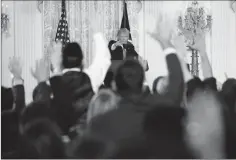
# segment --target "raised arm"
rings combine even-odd
[[[175,50],[172,51],[169,49],[171,51],[167,52],[167,49],[163,51],[168,53],[167,54],[166,57],[167,66],[169,75],[169,83],[167,92],[165,95],[169,97],[173,100],[178,104],[180,104],[182,101],[184,90],[184,84],[183,75],[180,62],[177,55]]]
[[[194,78],[193,77],[189,71],[187,66],[184,60],[184,58],[187,52],[186,46],[184,41],[184,37],[180,35],[175,34],[173,37],[172,42],[175,47],[177,51],[177,53],[181,66],[183,74],[184,80],[185,83],[189,82],[189,81]]]
[[[195,49],[199,52],[201,59],[201,65],[203,73],[204,80],[205,79],[213,77],[212,67],[211,67],[209,59],[207,55],[206,48],[205,36],[203,35],[199,35],[196,37],[196,41],[195,43],[191,48]]]
[[[84,70],[84,72],[88,74],[90,78],[94,92],[97,92],[99,88],[102,84],[105,78],[107,72],[111,64],[111,58],[109,50],[107,46],[107,42],[106,42],[105,38],[102,33],[96,33],[94,36],[95,48],[95,52],[94,59],[92,63],[89,67],[89,68]]]
[[[107,72],[111,64],[111,57],[107,44],[108,44],[105,37],[104,36],[97,25],[99,20],[99,16],[98,14],[94,14],[91,18],[90,20],[92,29],[94,34],[93,38],[95,46],[94,52],[95,50],[94,58],[92,63],[89,67],[89,68],[84,70],[84,71],[90,78],[92,84],[93,90],[96,93],[103,82],[105,78]]]
[[[12,81],[12,86],[14,101],[14,110],[18,113],[16,114],[20,114],[20,113],[25,106],[25,95],[24,84],[24,80],[22,78],[22,65],[19,58],[14,57],[10,59],[9,64],[9,69],[13,76]]]
[[[147,33],[149,33],[151,37],[158,41],[163,50],[166,57],[167,65],[169,73],[169,81],[168,90],[166,94],[164,95],[166,96],[173,100],[174,103],[179,104],[182,102],[183,95],[184,91],[184,85],[183,76],[180,63],[177,55],[176,54],[176,50],[171,41],[173,33],[173,26],[172,22],[167,19],[163,17],[161,18],[163,19],[160,23],[156,24],[157,28],[149,29],[152,29]]]

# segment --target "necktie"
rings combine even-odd
[[[127,58],[126,57],[126,50],[127,49],[123,48],[123,59]]]

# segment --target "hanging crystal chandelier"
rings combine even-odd
[[[193,1],[191,5],[191,6],[188,7],[184,16],[184,18],[181,16],[179,16],[178,23],[178,27],[181,35],[184,35],[186,42],[187,45],[192,52],[191,72],[194,76],[198,76],[199,72],[198,66],[199,68],[198,57],[198,52],[190,47],[195,44],[195,40],[196,36],[205,34],[205,33],[211,29],[212,23],[212,17],[211,15],[207,15],[205,10],[203,7],[199,7],[197,1]]]
[[[1,19],[1,32],[6,35],[10,34],[9,33],[9,15],[7,14],[7,10],[8,6],[4,4],[2,4],[2,8]]]

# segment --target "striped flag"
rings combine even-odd
[[[69,36],[68,25],[66,18],[66,11],[65,0],[62,0],[62,8],[61,12],[62,11],[60,20],[59,21],[56,34],[55,41],[58,42],[56,41],[61,41],[61,42],[63,46],[63,47],[68,43],[70,42]]]
[[[121,28],[125,28],[129,30],[130,31],[129,19],[128,19],[127,4],[125,0],[124,1],[123,15],[121,25],[120,29]],[[131,34],[130,32],[129,39],[132,40]]]

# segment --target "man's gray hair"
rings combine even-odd
[[[130,31],[126,28],[122,28],[118,31],[117,36],[118,36],[123,33],[129,35],[130,33]]]

